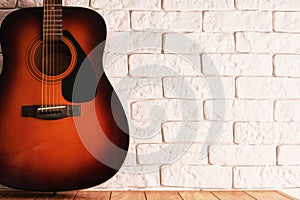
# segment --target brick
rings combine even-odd
[[[126,31],[130,30],[130,20],[129,11],[124,11],[106,10],[98,10],[98,11],[104,19],[106,23],[107,29],[109,31]]]
[[[14,11],[17,11],[14,9],[7,9],[3,10],[0,10],[0,25],[2,22],[8,14]]]
[[[0,8],[15,8],[17,4],[17,0],[2,0],[0,3]]]
[[[244,54],[202,54],[202,65],[203,73],[209,75],[223,75],[234,76],[238,75],[253,76],[271,76],[273,71],[272,62],[272,55]]]
[[[126,158],[123,164],[123,166],[133,166],[137,164],[136,159],[137,161],[136,149],[136,145],[131,143],[130,143],[127,154]]]
[[[18,0],[18,7],[38,7],[43,6],[43,0]]]
[[[221,52],[225,53],[234,51],[234,35],[231,33],[192,33],[184,34],[170,33],[164,35],[164,44],[163,49],[165,52],[176,53],[183,53],[194,54],[206,52]]]
[[[300,56],[298,55],[276,55],[274,59],[274,63],[275,73],[276,76],[281,76],[296,77],[300,77]]]
[[[160,0],[146,0],[142,1],[134,0],[125,0],[127,1],[121,0],[100,0],[102,1],[96,0],[91,0],[91,6],[92,8],[103,9],[109,9],[128,10],[158,10],[161,8],[161,4]]]
[[[180,142],[184,143],[189,142],[204,143],[233,143],[233,123],[229,122],[167,122],[162,125],[162,130],[164,142],[172,143],[176,142]]]
[[[298,145],[283,145],[285,146],[280,146],[278,149],[278,164],[281,165],[300,165],[300,156],[299,158],[300,150],[300,146]]]
[[[178,143],[174,144],[141,144],[137,146],[137,153],[138,163],[143,165],[160,164],[181,164],[188,165],[186,164],[197,165],[203,165],[208,164],[207,155],[207,146],[202,144],[196,143],[193,144],[189,143]],[[202,150],[202,155],[206,155],[205,157],[202,157],[200,153]]]
[[[162,132],[161,127],[160,125],[152,124],[154,123],[150,120],[144,120],[140,121],[129,119],[128,119],[130,130],[130,143],[133,144],[139,144],[158,143],[162,143]]]
[[[273,120],[273,102],[268,100],[209,100],[204,102],[204,111],[205,119],[209,120],[224,121],[269,121]]]
[[[267,144],[271,145],[272,144],[300,144],[300,123],[282,122],[239,122],[234,124],[234,139],[235,143],[240,144]]]
[[[300,184],[299,180],[300,180],[300,166],[265,166],[263,167],[238,167],[234,168],[234,188],[240,189],[245,188],[252,189],[275,188],[279,188],[296,187]]]
[[[203,24],[203,28],[205,32],[226,32],[247,31],[272,31],[272,12],[256,11],[220,11],[222,12],[216,11],[209,11],[204,13]]]
[[[88,7],[89,5],[89,0],[63,0],[63,6],[73,6]]]
[[[274,30],[278,32],[300,32],[300,12],[275,12],[274,17]]]
[[[129,60],[130,75],[133,76],[153,77],[176,76],[190,76],[201,75],[201,70],[200,57],[197,55],[182,55],[160,54],[133,54],[135,55],[130,55]]]
[[[108,53],[120,54],[139,53],[145,52],[150,53],[161,53],[162,45],[162,37],[161,33],[147,32],[120,32],[122,33],[116,32],[108,32],[105,49],[105,52]]]
[[[232,167],[208,166],[198,166],[176,165],[170,166],[163,166],[161,170],[161,181],[163,186],[181,187],[212,188],[231,188],[232,184]]]
[[[187,77],[183,78],[163,78],[163,85],[164,93],[165,97],[170,98],[196,99],[213,99],[220,98],[218,99],[230,98],[234,98],[235,94],[235,82],[233,78],[221,77]],[[222,84],[224,88],[225,94],[224,96],[224,92],[219,92],[220,88],[218,83]]]
[[[110,77],[123,77],[127,75],[128,75],[128,57],[127,55],[117,54],[111,54],[105,53],[103,59],[103,64],[104,70],[107,76]]]
[[[300,34],[278,33],[238,33],[236,34],[237,42],[236,41],[237,49],[239,52],[245,52],[268,53],[272,53],[270,52],[279,53],[299,53],[300,51]]]
[[[160,182],[159,169],[157,166],[123,166],[117,174],[107,181],[98,186],[94,187],[94,189],[112,188],[116,188],[123,189],[127,187],[158,187],[160,186]]]
[[[203,114],[202,107],[202,101],[191,100],[173,99],[159,99],[157,100],[151,100],[139,101],[132,104],[132,118],[136,120],[155,120],[159,123],[163,120],[199,120],[203,119],[202,112]]]
[[[234,0],[217,0],[219,1],[213,0],[200,1],[198,0],[164,0],[164,6],[163,6],[165,10],[180,10],[189,11],[208,10],[225,10],[234,9]]]
[[[275,146],[261,146],[239,145],[221,145],[217,144],[209,149],[209,160],[210,164],[217,165],[276,165],[276,150]]]
[[[300,107],[300,101],[297,101],[288,100],[284,101],[276,101],[275,106],[274,114],[276,122],[277,121],[300,121],[300,111],[299,113]]]
[[[273,1],[267,0],[236,0],[236,5],[238,9],[250,9],[269,10],[284,10],[291,11],[300,10],[300,5],[298,0],[271,0]]]
[[[202,13],[200,12],[149,12],[137,11],[133,11],[131,15],[131,17],[132,29],[137,30],[154,29],[154,31],[164,31],[168,30],[175,31],[185,31],[183,32],[192,31],[201,31],[202,29]]]
[[[125,77],[123,78],[111,78],[111,82],[114,87],[115,90],[120,98],[129,102],[130,100],[139,99],[143,99],[162,98],[163,94],[162,93],[162,83],[160,79],[156,78],[139,78]]]
[[[3,57],[0,53],[0,76],[2,71],[3,65]]]
[[[237,96],[240,98],[262,99],[283,98],[300,98],[300,92],[294,92],[296,91],[300,91],[300,79],[294,78],[280,78],[260,77],[241,77],[237,79]]]

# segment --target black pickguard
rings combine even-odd
[[[73,43],[77,52],[77,60],[75,68],[69,76],[62,80],[62,94],[65,99],[70,102],[76,103],[80,103],[87,102],[94,99],[96,97],[98,81],[96,74],[90,61],[86,59],[87,56],[79,44],[69,31],[64,30],[63,34]],[[80,70],[80,75],[79,73]],[[75,83],[76,80],[76,85]]]

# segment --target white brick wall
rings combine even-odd
[[[64,0],[64,5],[89,7],[100,13],[105,19],[108,30],[108,37],[104,58],[105,71],[121,99],[128,116],[131,138],[129,154],[124,165],[119,173],[109,181],[96,187],[102,189],[245,189],[263,189],[274,188],[283,190],[294,195],[300,195],[300,167],[300,138],[300,0],[136,0]],[[42,0],[0,0],[0,22],[9,13],[16,9],[32,6],[42,6]],[[0,53],[0,67],[2,67],[2,57]]]

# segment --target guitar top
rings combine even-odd
[[[45,0],[42,8],[25,8],[13,12],[6,17],[1,26],[0,37],[3,56],[3,70],[0,77],[0,184],[17,189],[40,191],[61,191],[88,188],[105,182],[117,173],[125,160],[129,144],[129,130],[126,115],[118,98],[112,98],[114,91],[104,72],[102,60],[106,36],[106,26],[102,17],[96,12],[89,9],[76,7],[63,7],[61,0]]]

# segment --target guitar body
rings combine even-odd
[[[64,7],[63,14],[64,44],[60,46],[62,55],[54,55],[53,57],[65,63],[64,69],[56,71],[55,76],[51,76],[51,69],[46,79],[40,76],[39,67],[42,59],[38,49],[41,45],[43,32],[43,8],[26,8],[11,13],[2,23],[0,35],[4,66],[0,78],[0,184],[13,188],[37,191],[61,191],[88,188],[104,182],[110,178],[119,170],[125,159],[129,143],[128,126],[125,113],[118,99],[111,101],[114,91],[103,71],[102,63],[103,49],[96,55],[86,57],[96,46],[105,41],[106,37],[106,28],[104,20],[94,11],[84,8]],[[76,81],[79,73],[83,69],[84,82]],[[71,110],[68,116],[60,114],[66,112],[66,107]]]

